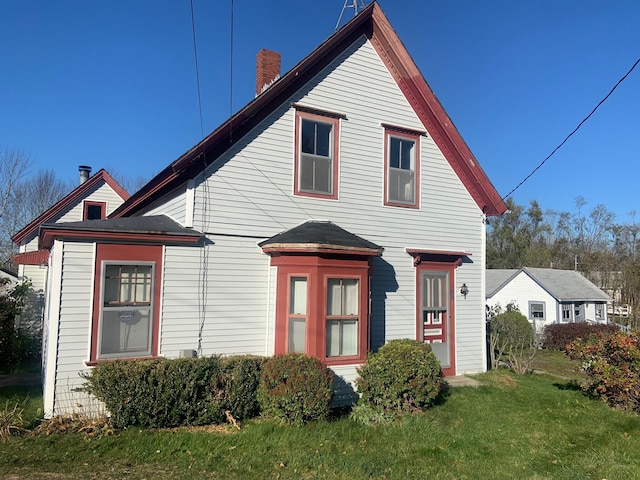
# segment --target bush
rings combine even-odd
[[[578,339],[586,340],[593,336],[601,338],[611,335],[619,331],[619,329],[616,325],[592,324],[583,322],[581,323],[554,324],[545,326],[543,334],[544,339],[543,343],[543,347],[549,349],[562,351],[564,352],[569,344]]]
[[[333,372],[324,366],[319,359],[305,355],[292,353],[288,354],[277,355],[266,360],[262,367],[258,392],[258,399],[263,415],[279,419],[294,425],[301,425],[309,421],[326,418],[329,413],[331,400],[333,395]]]
[[[12,288],[7,287],[8,280],[3,278],[0,281],[0,319],[0,372],[10,372],[12,368],[22,363],[37,359],[40,357],[41,335],[39,328],[34,332],[25,327],[16,327],[16,318],[22,314],[31,290],[30,282],[24,282]]]
[[[431,349],[430,345],[416,340],[403,339],[391,341],[383,346],[375,353],[369,355],[365,364],[357,369],[359,376],[356,382],[358,391],[361,395],[359,404],[372,406],[377,411],[392,415],[422,410],[430,406],[438,395],[440,391],[442,382],[442,373],[440,365]]]
[[[511,369],[517,373],[522,374],[531,370],[531,365],[536,351],[534,347],[534,333],[531,325],[525,316],[516,309],[513,309],[496,315],[492,317],[489,325],[490,333],[490,349],[492,368],[495,368],[499,359],[504,355],[506,355]]]
[[[232,356],[222,358],[221,369],[212,390],[213,396],[222,411],[229,412],[235,420],[240,420],[254,417],[259,414],[259,404],[257,398],[257,392],[259,385],[261,368],[266,359],[258,356],[245,355],[243,356]]]
[[[619,332],[602,338],[592,336],[587,340],[577,339],[567,347],[567,352],[571,358],[582,362],[581,368],[587,375],[588,379],[582,386],[583,390],[601,398],[614,407],[640,413],[640,337],[638,333],[627,334]]]
[[[89,374],[84,375],[85,385],[83,389],[103,402],[110,413],[113,426],[119,428],[135,425],[151,427],[166,427],[182,425],[198,425],[223,422],[224,414],[212,394],[212,383],[221,375],[221,357],[214,356],[200,358],[161,359],[141,360],[118,360],[101,363],[94,367]]]

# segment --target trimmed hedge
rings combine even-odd
[[[227,357],[212,356],[197,358],[135,360],[117,360],[100,363],[84,376],[85,382],[83,389],[103,402],[110,413],[112,425],[118,429],[136,425],[158,428],[185,425],[200,425],[224,422],[227,410],[237,419],[249,418],[258,414],[256,394],[260,369],[264,358],[248,356]]]
[[[385,414],[394,414],[411,412],[425,409],[432,405],[440,391],[442,383],[442,373],[440,365],[431,349],[431,345],[419,341],[407,339],[391,340],[375,353],[369,355],[365,364],[358,368],[359,378],[355,381],[361,397],[358,404],[368,405]]]
[[[553,324],[546,326],[543,333],[543,347],[549,349],[562,351],[566,351],[568,345],[578,339],[586,340],[590,337],[602,338],[616,333],[620,330],[616,325],[598,324],[593,324],[583,322],[579,323]]]
[[[258,390],[258,399],[263,415],[281,420],[292,425],[301,425],[312,420],[322,419],[328,416],[333,393],[333,372],[324,366],[319,359],[301,354],[289,353],[272,357],[266,360],[262,367],[260,383]]]

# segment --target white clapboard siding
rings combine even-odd
[[[58,351],[56,368],[55,405],[52,415],[75,412],[91,415],[103,412],[102,404],[85,393],[74,391],[84,383],[78,372],[88,372],[89,368],[83,363],[89,359],[92,310],[92,294],[94,278],[94,266],[95,250],[94,245],[89,243],[66,242],[62,243],[63,267],[59,292],[60,298],[58,333]]]
[[[215,353],[263,353],[272,347],[272,336],[265,336],[269,322],[273,322],[274,278],[270,278],[269,259],[254,245],[259,241],[312,218],[328,220],[385,248],[383,258],[375,261],[391,277],[375,279],[372,288],[372,344],[376,346],[394,338],[415,337],[415,269],[406,248],[465,251],[471,253],[471,261],[456,269],[456,289],[465,282],[472,293],[466,299],[456,296],[457,314],[458,371],[462,372],[483,371],[484,326],[483,275],[484,260],[483,225],[481,212],[428,133],[420,138],[420,209],[408,209],[384,206],[384,128],[379,124],[388,123],[420,130],[425,129],[368,41],[362,38],[235,145],[211,167],[205,185],[199,176],[196,180],[194,229],[208,232],[213,243],[208,250],[207,312],[203,334],[203,349]],[[328,200],[293,196],[294,128],[295,110],[289,105],[296,102],[345,114],[340,130],[339,200]],[[192,268],[180,279],[198,289],[199,281]],[[174,194],[167,200],[166,211],[173,210],[179,196]],[[165,305],[164,330],[174,328]],[[164,213],[165,207],[159,204],[147,213]]]
[[[544,302],[545,306],[545,324],[555,323],[559,321],[559,314],[556,299],[524,272],[520,272],[517,276],[486,301],[489,306],[494,306],[498,305],[504,310],[508,304],[514,302],[522,313],[529,318],[529,301],[540,302]]]
[[[146,210],[145,210],[144,215],[164,215],[168,216],[181,225],[185,225],[186,206],[186,184],[180,187]]]

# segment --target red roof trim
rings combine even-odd
[[[380,256],[381,254],[380,250],[376,249],[359,248],[336,245],[312,244],[272,244],[262,247],[263,253],[272,254],[294,253],[317,254],[325,253],[330,254],[359,255],[372,257],[375,256]]]
[[[11,237],[15,244],[19,244],[26,238],[36,232],[41,225],[50,222],[50,220],[70,206],[78,202],[92,189],[98,185],[103,181],[115,191],[124,201],[128,200],[130,196],[109,174],[106,170],[101,169],[86,181],[73,190],[67,195],[31,222],[18,232]]]
[[[49,254],[49,250],[39,250],[35,251],[20,253],[13,256],[13,262],[17,264],[26,265],[37,265],[48,264]]]
[[[60,238],[78,240],[87,240],[112,241],[132,243],[132,242],[151,243],[174,244],[178,243],[183,244],[188,244],[197,243],[201,237],[200,235],[175,235],[163,233],[129,232],[113,232],[50,228],[41,228],[40,237],[40,247],[48,249],[52,246],[55,239]]]
[[[482,211],[488,216],[499,215],[506,211],[506,206],[458,132],[423,77],[377,3],[373,2],[337,32],[330,37],[270,87],[205,138],[162,171],[115,211],[109,218],[117,218],[140,211],[172,189],[201,172],[266,117],[290,98],[292,93],[309,81],[347,47],[364,34],[369,39],[438,146]]]

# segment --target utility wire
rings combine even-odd
[[[203,117],[202,111],[201,92],[199,74],[198,60],[197,49],[196,37],[195,24],[195,18],[194,13],[193,0],[190,0],[191,20],[193,44],[195,64],[195,71],[197,88],[197,92],[199,112],[200,126],[201,134],[201,138],[204,138]]]
[[[569,135],[567,135],[561,143],[526,177],[514,188],[506,195],[502,199],[503,202],[514,193],[518,189],[543,166],[581,127],[596,111],[612,94],[621,83],[627,78],[640,62],[640,58],[638,58],[633,65],[627,72],[613,87],[609,92],[577,126]]]

